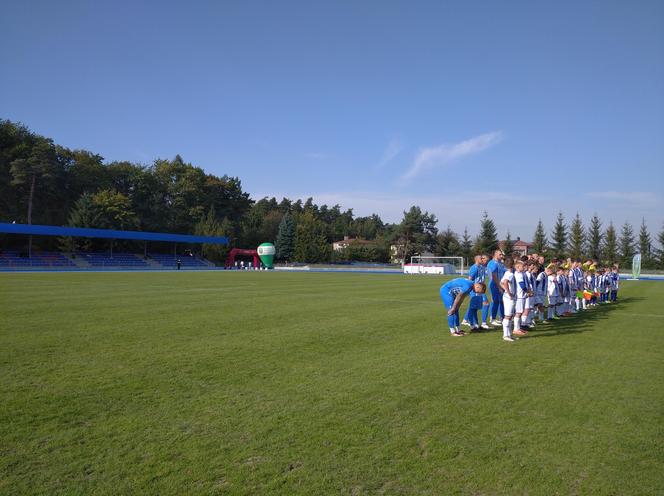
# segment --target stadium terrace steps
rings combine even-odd
[[[145,260],[145,261],[148,266],[148,268],[156,270],[162,270],[165,268],[160,263],[148,256]]]
[[[117,253],[81,252],[77,252],[75,256],[88,263],[91,268],[98,269],[113,269],[117,268],[128,269],[144,269],[148,268],[148,264],[141,258],[134,254],[128,253]]]
[[[14,250],[5,250],[0,253],[0,270],[43,270],[71,268],[76,266],[70,259],[61,253],[57,252],[41,251],[34,251],[30,259],[25,254]]]
[[[152,253],[148,256],[157,263],[161,264],[162,268],[172,269],[177,268],[177,260],[180,260],[181,266],[182,268],[193,269],[201,269],[210,268],[210,265],[199,258],[186,255],[176,257],[171,254],[154,254]]]
[[[84,269],[91,269],[92,267],[86,260],[80,257],[76,256],[76,254],[74,253],[65,254],[70,258],[77,268]]]
[[[214,264],[204,259],[187,255],[175,256],[171,254],[149,254],[148,258],[141,254],[126,253],[92,252],[80,252],[69,253],[34,251],[32,258],[28,258],[26,254],[13,250],[6,250],[0,253],[0,271],[24,270],[28,271],[43,270],[177,270],[177,259],[180,259],[181,268],[186,270],[215,268]]]

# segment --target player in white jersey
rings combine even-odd
[[[573,263],[572,268],[570,274],[570,280],[572,284],[573,298],[575,305],[575,311],[577,312],[581,310],[582,308],[585,309],[585,300],[582,295],[583,287],[583,273],[581,267],[581,259],[575,259]]]
[[[611,272],[610,301],[615,302],[617,301],[620,279],[619,273],[619,269],[618,265],[614,265]]]
[[[596,284],[598,295],[598,303],[600,304],[604,302],[604,273],[602,268],[598,268],[596,275]]]
[[[602,270],[602,282],[601,287],[602,299],[603,303],[609,303],[611,280],[610,270],[608,267]]]
[[[503,291],[502,295],[504,310],[502,323],[503,331],[503,340],[511,342],[515,340],[512,336],[512,332],[511,328],[514,315],[516,296],[516,288],[514,274],[512,271],[512,260],[508,257],[504,263],[506,269],[500,281],[500,286]]]
[[[527,317],[527,311],[525,307],[528,294],[528,288],[526,280],[524,262],[520,260],[517,260],[514,265],[514,276],[516,288],[516,296],[513,334],[519,336],[526,335],[527,331],[521,329],[522,317],[525,313]]]
[[[556,276],[552,267],[548,265],[545,270],[547,277],[547,287],[548,305],[547,316],[548,320],[559,319],[555,314],[556,307],[558,303],[559,295],[559,289]]]

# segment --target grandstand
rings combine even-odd
[[[46,251],[33,253],[31,258],[23,257],[18,251],[10,250],[0,252],[0,270],[31,269],[39,268],[44,269],[59,269],[76,267],[76,264],[68,257],[58,252],[50,252]]]
[[[183,268],[194,269],[209,268],[215,265],[196,257],[186,255],[179,257],[175,257],[171,254],[154,254],[152,253],[148,256],[164,268],[176,268],[177,264],[177,260],[180,260],[181,266]]]
[[[194,255],[190,249],[184,249],[185,254],[178,255],[178,244],[188,246],[204,243],[211,244],[229,244],[226,237],[199,236],[180,234],[162,233],[50,226],[0,223],[0,233],[22,236],[45,236],[97,238],[102,239],[144,241],[145,250],[143,254],[120,252],[89,252],[79,251],[72,253],[51,252],[34,250],[28,253],[15,250],[0,251],[0,271],[27,270],[147,270],[204,269],[215,268],[214,264]],[[173,250],[171,254],[155,253],[148,253],[148,242],[173,243]]]
[[[89,253],[83,252],[77,252],[75,257],[87,263],[94,268],[112,268],[135,269],[145,269],[149,267],[145,260],[134,254],[128,253],[112,253],[114,254],[94,252]]]
[[[33,252],[31,259],[15,250],[0,252],[0,271],[29,270],[84,270],[88,269],[97,270],[166,270],[177,269],[177,261],[179,260],[182,269],[206,269],[215,268],[214,264],[198,257],[187,255],[177,256],[173,254],[167,254],[151,253],[146,256],[132,253],[88,252],[79,251],[74,253],[46,252]]]

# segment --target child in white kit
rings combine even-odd
[[[516,340],[512,336],[512,320],[514,317],[516,298],[516,287],[514,275],[512,268],[513,264],[511,259],[507,258],[504,263],[506,270],[501,279],[500,285],[504,291],[502,296],[504,309],[502,325],[503,329],[503,340],[512,342]]]
[[[618,269],[619,269],[617,264],[612,267],[611,278],[611,283],[610,290],[611,288],[610,299],[611,302],[616,302],[618,294],[620,278]]]
[[[545,270],[547,277],[547,287],[548,305],[547,316],[548,320],[554,319],[558,319],[556,312],[556,307],[559,302],[559,288],[556,275],[554,274],[554,270],[552,266],[548,266]]]

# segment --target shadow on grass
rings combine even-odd
[[[528,336],[523,337],[522,339],[527,339],[543,337],[551,337],[566,334],[576,334],[595,330],[597,322],[609,319],[612,312],[634,302],[645,299],[644,297],[631,297],[622,297],[617,303],[603,304],[580,312],[569,317],[562,317],[560,320],[554,321],[549,324],[540,324],[529,332]]]

